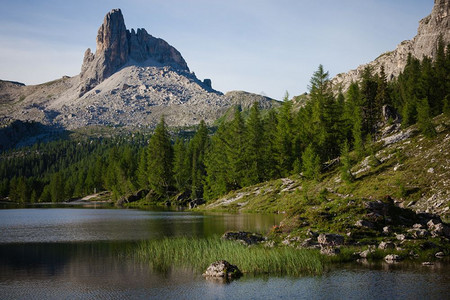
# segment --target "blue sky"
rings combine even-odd
[[[418,21],[429,14],[433,6],[433,0],[270,0],[130,0],[126,1],[104,0],[79,0],[75,1],[53,0],[0,0],[0,79],[19,81],[28,84],[36,84],[59,78],[64,75],[74,76],[80,72],[84,52],[89,46],[94,52],[96,34],[105,14],[113,8],[121,8],[127,28],[144,28],[153,36],[162,38],[179,50],[198,79],[211,78],[214,88],[221,91],[240,90],[264,94],[280,100],[287,90],[292,96],[306,92],[311,75],[321,63],[332,75],[350,70],[377,57],[381,53],[392,50],[402,41],[413,38],[417,31]]]

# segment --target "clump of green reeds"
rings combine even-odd
[[[138,245],[136,250],[133,251],[133,255],[143,261],[149,262],[155,270],[167,270],[171,267],[187,267],[199,272],[203,272],[213,262],[219,260],[226,260],[232,264],[236,265],[243,273],[264,274],[289,275],[296,276],[306,274],[319,274],[323,272],[323,265],[320,254],[317,251],[305,249],[297,249],[285,247],[273,248],[269,248],[261,246],[253,246],[249,247],[232,241],[223,240],[218,237],[202,238],[196,238],[181,237],[177,238],[165,238],[157,240],[144,241]]]

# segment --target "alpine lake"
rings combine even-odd
[[[156,240],[168,237],[181,237],[202,238],[215,236],[220,237],[225,231],[238,230],[264,233],[281,221],[282,215],[203,213],[155,208],[148,210],[72,207],[35,207],[25,208],[0,208],[0,299],[219,299],[448,299],[450,292],[450,270],[448,262],[436,263],[430,267],[412,263],[387,264],[383,262],[368,264],[341,264],[333,266],[320,275],[302,275],[294,277],[280,274],[246,274],[237,280],[227,281],[206,280],[200,272],[187,268],[174,267],[162,270],[155,269],[149,264],[130,255],[130,251],[144,241]]]

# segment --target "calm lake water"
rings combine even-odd
[[[187,212],[65,208],[43,208],[39,209],[10,209],[0,210],[0,299],[103,299],[107,298],[124,299],[134,298],[157,299],[399,299],[448,299],[450,292],[450,274],[448,265],[436,265],[429,267],[402,264],[391,266],[384,264],[365,266],[355,264],[342,266],[321,276],[289,277],[247,276],[227,284],[207,280],[190,270],[174,269],[162,273],[153,270],[146,264],[132,260],[125,254],[127,249],[140,241],[168,236],[195,236],[200,237],[221,234],[227,230],[246,230],[264,232],[279,222],[280,216],[211,214],[200,214]]]

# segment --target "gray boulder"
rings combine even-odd
[[[372,228],[370,229],[374,228],[374,224],[372,222],[365,220],[358,220],[355,224],[355,226],[359,227]]]
[[[334,256],[340,253],[340,249],[335,247],[322,247],[320,251],[321,254],[329,256]]]
[[[394,263],[402,260],[402,257],[398,255],[394,254],[388,254],[390,255],[386,255],[384,259],[387,263]]]
[[[228,278],[237,278],[241,276],[242,276],[242,272],[239,270],[237,266],[233,265],[228,262],[224,260],[220,260],[213,263],[209,266],[203,275],[203,276],[207,277]]]
[[[379,245],[378,248],[384,250],[391,249],[395,249],[395,244],[391,242],[386,242],[382,241]]]
[[[338,246],[343,244],[344,242],[344,238],[342,235],[336,234],[320,234],[317,239],[318,243],[322,245],[323,246]]]

